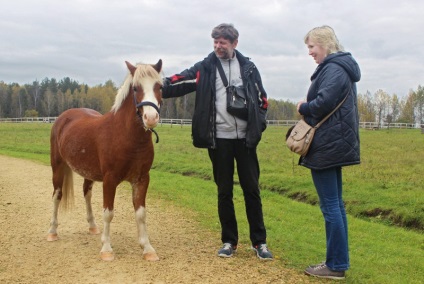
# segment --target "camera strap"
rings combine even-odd
[[[222,66],[220,59],[218,57],[217,62],[217,68],[223,83],[226,89],[228,86],[228,81]],[[231,73],[231,70],[230,71]]]

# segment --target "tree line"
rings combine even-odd
[[[91,87],[86,84],[81,84],[68,77],[59,80],[46,78],[40,82],[36,80],[29,84],[20,85],[16,83],[7,84],[0,80],[0,118],[39,117],[56,117],[67,109],[84,107],[93,109],[103,114],[110,111],[115,99],[118,89],[110,79],[103,84]],[[416,90],[410,90],[406,97],[400,97],[395,94],[391,95],[381,89],[372,94],[368,91],[364,94],[358,94],[358,108],[361,122],[394,123],[413,123],[424,124],[424,87],[418,86]],[[186,119],[191,119],[195,102],[194,93],[186,96],[164,100],[161,110],[161,118]],[[288,100],[277,100],[270,97],[269,101],[267,120],[295,120],[299,119],[296,109],[297,102],[292,102]]]

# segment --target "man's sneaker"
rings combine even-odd
[[[313,276],[321,278],[325,278],[339,280],[345,279],[345,271],[334,271],[330,269],[325,264],[321,264],[310,266],[303,272],[308,275]]]
[[[271,252],[268,249],[266,244],[261,244],[252,247],[256,252],[258,258],[262,260],[273,260],[273,256]]]
[[[236,250],[236,246],[231,245],[233,244],[228,243],[224,243],[222,247],[218,252],[218,256],[221,257],[225,257],[227,258],[232,257]]]

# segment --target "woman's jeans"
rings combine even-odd
[[[311,170],[312,178],[318,194],[320,202],[320,207],[325,220],[326,240],[327,253],[326,256],[326,264],[331,270],[338,271],[343,271],[349,268],[348,234],[347,220],[344,205],[342,198],[342,171],[341,167],[332,168],[323,170]]]

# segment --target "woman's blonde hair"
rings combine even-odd
[[[310,39],[328,51],[328,54],[335,53],[339,51],[344,51],[344,47],[340,44],[338,39],[334,31],[330,26],[324,25],[325,26],[317,27],[311,30],[305,35],[304,40],[304,41],[306,45],[309,39]]]

